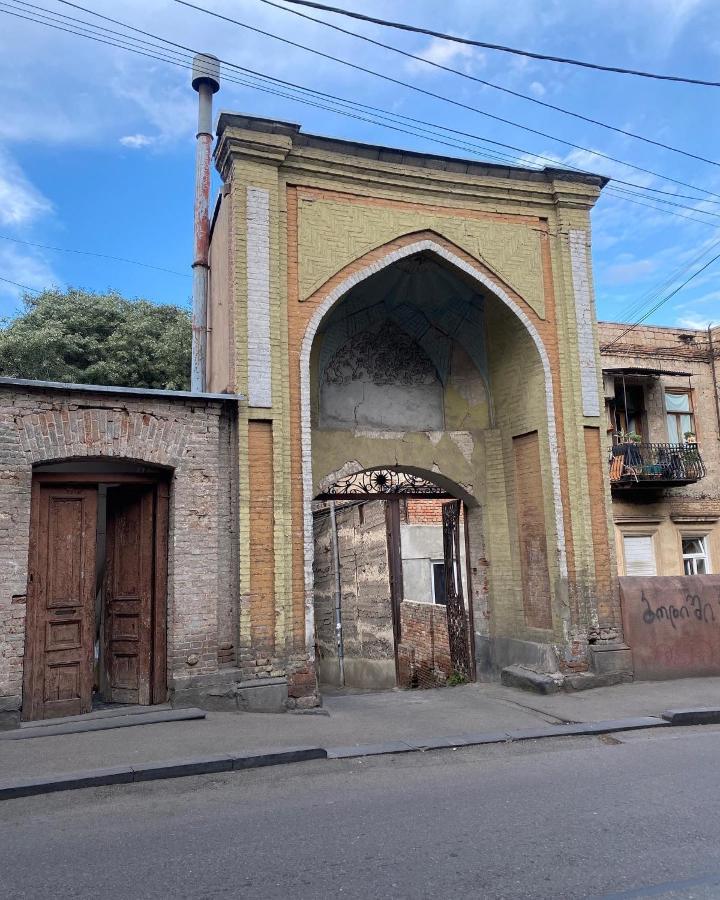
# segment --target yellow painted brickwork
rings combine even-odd
[[[302,190],[298,198],[299,297],[304,301],[335,273],[376,247],[413,232],[436,231],[483,263],[521,295],[540,316],[545,315],[539,233],[528,227],[532,221],[520,216],[518,222],[510,222],[500,217],[460,216],[450,207],[435,207],[399,201],[389,202],[354,196],[327,199],[316,191]],[[321,243],[316,237],[322,232],[329,238]]]
[[[490,376],[496,419],[494,428],[479,428],[471,448],[450,431],[433,436],[423,432],[399,435],[312,431],[312,489],[351,460],[368,467],[396,462],[436,472],[460,486],[482,508],[487,561],[490,602],[486,633],[571,645],[597,620],[588,573],[597,570],[592,538],[598,534],[598,518],[591,515],[591,494],[597,503],[597,479],[589,490],[584,427],[599,427],[599,417],[583,415],[579,343],[569,233],[583,232],[589,248],[589,211],[599,193],[599,180],[552,173],[508,176],[504,169],[443,161],[407,159],[391,151],[359,152],[354,145],[299,136],[296,127],[227,115],[222,121],[217,164],[232,192],[233,232],[231,237],[236,389],[247,394],[248,316],[246,191],[250,186],[270,192],[270,275],[272,408],[248,410],[239,427],[241,560],[247,556],[251,483],[248,466],[247,419],[261,418],[273,424],[276,653],[312,653],[306,578],[306,535],[303,500],[302,422],[300,369],[303,341],[312,316],[344,281],[418,240],[429,240],[509,297],[541,340],[551,373],[558,454],[550,454],[545,384],[540,356],[525,326],[494,297],[488,304]],[[529,629],[524,621],[516,530],[516,498],[513,484],[512,437],[538,430],[553,612],[551,629]],[[254,613],[245,602],[239,629],[249,631]],[[241,592],[247,597],[249,567],[246,557],[241,566]],[[555,525],[558,502],[562,507],[563,542]],[[610,498],[604,481],[604,503]]]

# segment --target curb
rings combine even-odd
[[[688,708],[668,710],[662,714],[662,718],[670,724],[677,726],[683,726],[715,724],[720,723],[720,708],[701,707],[699,708]]]
[[[4,800],[92,787],[143,782],[286,764],[328,758],[327,750],[317,747],[298,747],[264,752],[256,751],[244,754],[218,755],[102,769],[98,769],[21,779],[0,781],[0,800]]]
[[[223,754],[82,771],[30,778],[0,781],[0,801],[84,788],[135,783],[249,769],[322,759],[344,759],[487,745],[565,736],[591,736],[616,732],[684,725],[720,724],[720,708],[667,710],[661,717],[650,716],[582,723],[576,723],[502,731],[460,734],[409,741],[397,740],[376,744],[330,747],[296,747],[253,751],[240,754]]]
[[[671,723],[660,717],[648,716],[614,720],[607,720],[588,723],[572,723],[546,727],[530,727],[516,730],[460,734],[437,738],[418,739],[411,741],[392,741],[379,744],[327,748],[328,759],[354,758],[360,757],[475,746],[566,736],[597,735],[616,732],[669,726]]]

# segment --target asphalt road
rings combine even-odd
[[[0,803],[0,895],[5,898],[297,898],[433,898],[720,897],[720,730],[670,730],[628,736],[618,745],[610,738],[577,738],[359,760],[317,762],[241,773],[91,790]]]

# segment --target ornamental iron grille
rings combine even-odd
[[[454,500],[442,505],[444,563],[445,569],[445,581],[447,604],[447,618],[450,656],[453,672],[467,680],[471,680],[471,666],[468,635],[468,626],[463,594],[462,579],[460,573],[460,501]]]
[[[444,499],[450,498],[452,495],[422,477],[405,472],[391,469],[373,469],[359,472],[340,479],[322,493],[317,496],[316,500],[349,499],[365,496],[392,495],[407,495],[422,496],[427,498]]]

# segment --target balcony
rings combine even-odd
[[[610,467],[610,480],[612,489],[661,489],[691,484],[703,478],[706,473],[697,444],[632,443],[619,443],[612,447],[609,463]]]

